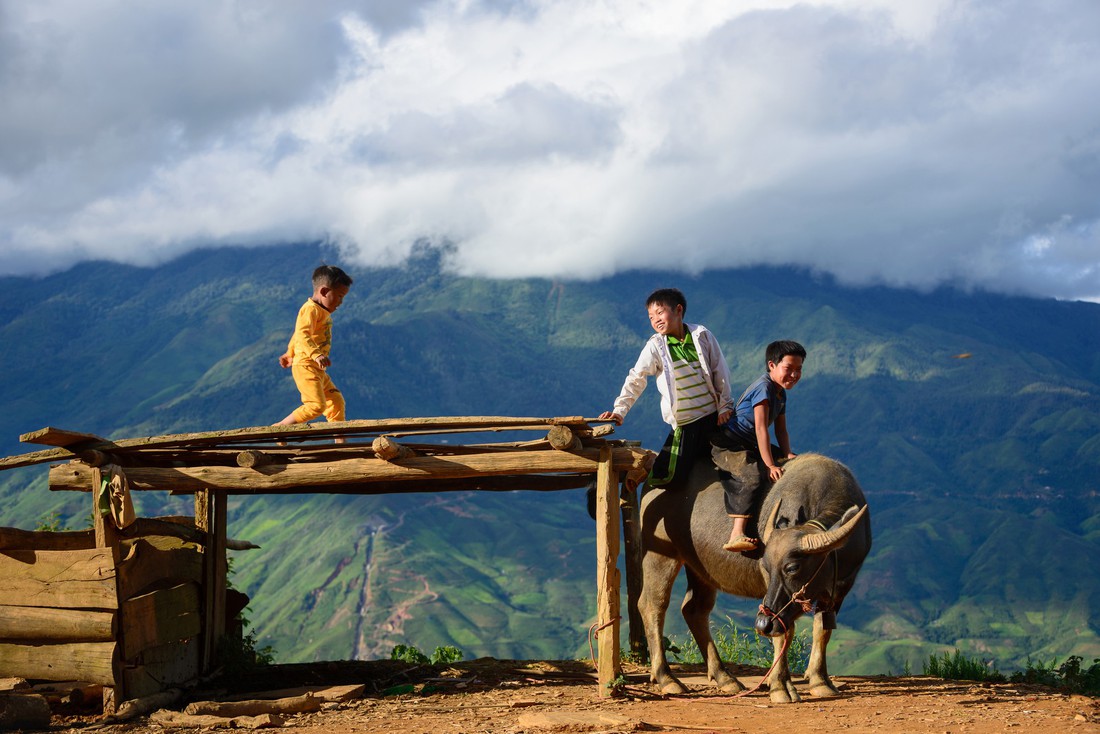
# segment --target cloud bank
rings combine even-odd
[[[1100,7],[1094,0],[819,0],[815,2],[591,0],[259,3],[255,2],[0,0],[0,274],[41,274],[93,258],[151,265],[199,247],[326,240],[338,246],[353,265],[396,264],[420,240],[454,243],[451,267],[467,275],[593,278],[632,268],[699,270],[758,264],[796,265],[833,274],[843,282],[927,288],[943,284],[1066,298],[1100,298]]]

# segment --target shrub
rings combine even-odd
[[[1026,670],[1012,674],[1010,681],[1017,682],[1032,683],[1067,689],[1072,692],[1093,695],[1100,695],[1100,658],[1094,659],[1092,665],[1087,668],[1082,667],[1083,659],[1079,656],[1070,656],[1059,666],[1054,658],[1047,666],[1028,658]]]
[[[965,657],[957,647],[952,655],[944,653],[939,658],[934,654],[930,655],[929,660],[923,667],[924,675],[953,680],[988,681],[995,682],[1004,681],[1005,677],[999,672],[993,662],[985,663],[977,659]]]
[[[403,661],[412,664],[448,664],[462,660],[464,654],[458,648],[451,646],[440,646],[436,647],[430,658],[414,646],[399,644],[392,649],[390,659]]]

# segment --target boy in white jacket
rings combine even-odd
[[[672,428],[655,462],[649,478],[650,487],[677,484],[686,477],[697,457],[711,454],[709,436],[730,418],[734,408],[730,393],[729,371],[717,339],[704,326],[684,323],[686,300],[679,289],[658,289],[648,297],[646,303],[651,325],[656,333],[646,343],[634,367],[630,370],[612,410],[602,413],[599,418],[620,424],[644,389],[649,376],[654,376],[661,396],[662,417]]]

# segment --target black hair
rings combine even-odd
[[[800,357],[805,360],[807,354],[805,349],[799,342],[788,340],[779,340],[769,344],[766,349],[766,363],[772,363],[779,364],[785,356],[791,355]]]
[[[315,288],[322,286],[332,288],[341,286],[350,287],[353,282],[352,278],[344,271],[339,267],[328,265],[322,265],[315,269],[312,276],[312,282]]]
[[[679,289],[673,288],[662,288],[655,291],[648,296],[646,303],[646,307],[656,304],[660,304],[673,309],[678,305],[682,307],[685,314],[687,306],[686,300],[683,294]]]

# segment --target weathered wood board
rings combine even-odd
[[[200,546],[179,539],[166,536],[147,536],[149,537],[122,541],[123,557],[118,566],[118,592],[121,599],[130,599],[158,584],[162,585],[167,581],[200,583],[202,576],[202,554]]]
[[[200,660],[201,646],[199,638],[191,639],[151,648],[141,653],[136,660],[130,660],[122,670],[124,699],[142,698],[194,680],[200,675]]]
[[[156,590],[122,602],[121,607],[122,633],[122,660],[131,660],[147,649],[191,638],[201,633],[200,598],[199,586],[193,583],[185,583],[165,589]]]
[[[115,639],[116,631],[116,614],[112,612],[97,611],[84,609],[64,609],[4,605],[0,605],[0,639],[8,641],[16,640],[45,642],[108,641]]]
[[[104,547],[86,550],[60,551],[0,551],[0,579],[5,580],[4,602],[12,606],[102,609],[117,609],[116,574],[111,550]]]
[[[95,547],[95,539],[93,530],[71,531],[31,531],[2,527],[0,531],[0,550],[11,549],[36,550],[75,550],[90,549]]]
[[[79,680],[106,685],[114,685],[113,663],[116,647],[115,642],[85,642],[37,645],[9,643],[0,643],[0,676],[18,676],[29,679],[56,680]]]

